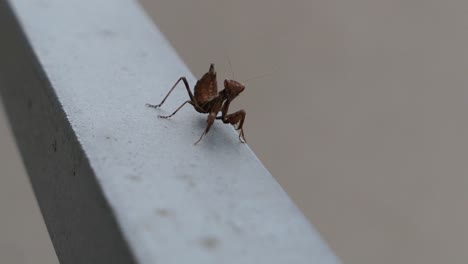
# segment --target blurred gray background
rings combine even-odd
[[[294,1],[266,0],[247,1],[207,0],[193,1],[171,0],[141,0],[145,8],[195,74],[199,76],[206,72],[211,61],[217,65],[218,78],[235,78],[240,81],[262,75],[266,76],[246,82],[247,89],[233,104],[234,109],[247,109],[245,132],[248,143],[345,263],[425,263],[466,263],[468,256],[468,143],[467,139],[468,125],[468,89],[468,2],[451,0],[443,1],[421,0],[298,0]],[[3,113],[0,118],[0,263],[57,263],[53,251]]]

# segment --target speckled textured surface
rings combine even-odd
[[[37,123],[20,122],[13,123],[14,134],[20,134],[20,147],[60,260],[64,263],[73,263],[90,252],[88,241],[96,231],[107,237],[95,244],[109,250],[92,252],[96,262],[114,253],[116,248],[123,248],[127,239],[131,251],[138,263],[332,263],[338,262],[313,228],[247,146],[238,142],[237,136],[231,127],[217,123],[198,146],[192,145],[203,130],[206,118],[187,107],[170,120],[156,119],[158,113],[169,113],[188,97],[182,87],[175,91],[161,110],[144,108],[145,103],[157,103],[179,76],[185,75],[193,86],[195,79],[161,34],[133,1],[122,0],[111,1],[64,3],[60,1],[20,1],[12,3],[45,75],[30,66],[28,77],[20,82],[14,77],[3,78],[8,85],[20,85],[20,89],[6,88],[3,92],[9,115],[22,115],[20,120],[33,120]],[[27,151],[36,151],[47,162],[40,164],[29,164]],[[131,261],[131,255],[124,248],[112,257],[124,263]],[[24,54],[22,67],[33,58]],[[64,210],[73,215],[57,217]],[[56,224],[54,219],[69,221]],[[12,72],[19,76],[19,70],[12,68]],[[101,243],[112,240],[111,246]],[[76,214],[69,206],[76,206]],[[62,228],[53,231],[55,225]],[[88,206],[95,209],[88,212]]]

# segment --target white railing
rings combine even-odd
[[[157,120],[157,113],[167,113],[188,97],[182,87],[171,96],[174,105],[168,104],[167,109],[157,110],[146,108],[145,103],[157,103],[179,76],[184,75],[194,84],[195,79],[159,31],[145,15],[136,2],[129,0],[90,0],[70,1],[48,0],[13,0],[0,2],[0,28],[2,36],[0,47],[0,89],[13,130],[60,263],[270,263],[339,263],[314,229],[248,147],[240,142],[230,126],[215,126],[199,145],[192,145],[205,127],[205,117],[189,111],[180,112],[175,120]]]

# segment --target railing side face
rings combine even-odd
[[[105,199],[73,130],[68,121],[49,81],[15,18],[11,9],[5,1],[0,1],[0,30],[2,37],[0,52],[0,91],[20,150],[50,235],[61,263],[133,263],[133,258],[123,238],[112,213]]]
[[[185,110],[171,121],[155,119],[157,113],[144,107],[145,103],[153,103],[161,98],[180,75],[185,75],[194,84],[194,78],[161,34],[133,1],[115,0],[67,2],[48,0],[35,1],[19,0],[10,2],[14,13],[3,0],[0,4],[0,29],[6,40],[0,50],[1,91],[14,132],[50,234],[61,263],[326,263],[338,262],[313,228],[247,146],[238,142],[237,136],[229,126],[215,125],[201,145],[192,145],[205,126],[205,118]],[[171,96],[165,113],[187,99],[186,92],[181,88]]]

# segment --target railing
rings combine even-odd
[[[239,143],[232,127],[218,126],[197,146],[192,145],[206,125],[203,117],[189,111],[180,112],[176,119],[170,121],[156,119],[157,111],[145,107],[145,103],[157,103],[178,77],[184,74],[193,84],[195,79],[162,35],[133,0],[86,0],[74,1],[40,0],[0,1],[0,89],[13,130],[60,263],[270,263],[339,263],[314,229],[248,147]],[[171,97],[174,102],[183,102],[187,96],[182,88]]]

